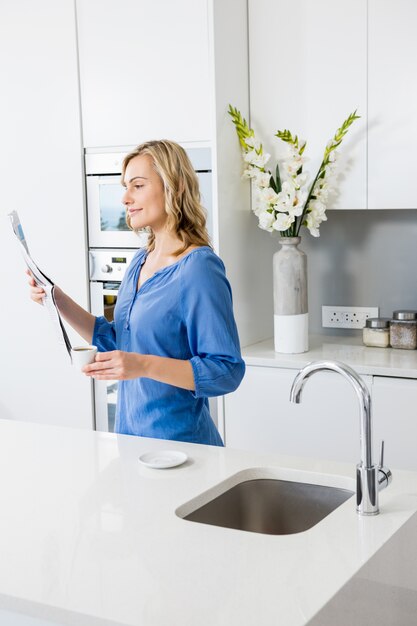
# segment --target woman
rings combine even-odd
[[[231,289],[225,275],[223,263],[211,249],[206,228],[205,215],[201,206],[197,177],[184,149],[174,142],[163,140],[144,143],[123,160],[122,183],[125,188],[123,199],[127,213],[127,224],[135,231],[147,227],[150,233],[147,247],[136,253],[121,284],[114,315],[115,321],[110,323],[103,317],[95,317],[80,307],[57,287],[55,293],[57,305],[64,319],[87,341],[97,346],[99,351],[94,363],[83,368],[85,374],[98,380],[119,380],[115,431],[121,433],[215,445],[224,445],[210,416],[207,397],[225,394],[235,390],[243,378],[245,367],[240,354],[239,341],[232,308]],[[31,279],[31,299],[41,303],[44,293]]]

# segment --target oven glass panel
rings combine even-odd
[[[126,211],[122,201],[122,197],[124,193],[124,189],[119,182],[119,176],[117,176],[117,181],[111,182],[101,182],[99,186],[100,225],[101,231],[129,231],[126,221]]]
[[[110,322],[114,321],[114,310],[117,300],[117,296],[120,283],[105,282],[103,285],[103,306],[105,318]],[[114,432],[118,384],[118,381],[106,381],[106,398],[107,414],[108,432]]]
[[[114,309],[116,305],[119,286],[119,283],[104,282],[103,285],[103,303],[104,317],[111,323],[114,319]]]

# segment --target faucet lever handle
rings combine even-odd
[[[381,469],[384,465],[384,440],[382,440],[381,443],[380,456],[379,467],[381,467]]]
[[[384,440],[381,441],[380,459],[378,469],[378,490],[381,490],[387,487],[392,481],[392,474],[389,468],[384,466]]]

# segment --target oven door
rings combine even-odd
[[[130,230],[126,222],[126,211],[122,201],[124,190],[121,184],[121,178],[120,174],[110,175],[87,175],[87,195],[89,247],[134,248],[146,246],[147,236],[145,232],[138,234]]]
[[[93,380],[96,430],[108,432],[114,432],[114,428],[116,408],[118,381],[101,381]],[[119,282],[90,282],[91,312],[98,317],[104,315],[108,321],[113,321],[113,314],[120,284]]]

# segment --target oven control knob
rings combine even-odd
[[[110,265],[106,264],[101,269],[102,272],[105,273],[110,273],[114,270],[113,269]]]

